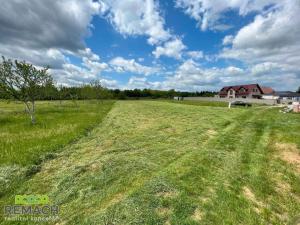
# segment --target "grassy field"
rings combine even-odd
[[[0,100],[0,165],[7,164],[29,165],[40,159],[40,156],[46,153],[52,152],[58,149],[84,134],[87,131],[100,122],[113,105],[113,101],[106,101],[98,104],[95,102],[89,101],[85,102],[79,101],[75,104],[70,101],[64,101],[62,105],[58,102],[37,102],[37,124],[34,126],[30,124],[30,120],[28,116],[25,112],[25,108],[23,103],[8,103]]]
[[[55,157],[63,147],[75,141],[88,134],[89,131],[101,121],[110,110],[115,102],[112,101],[104,101],[99,103],[95,101],[77,102],[65,101],[61,104],[58,102],[37,102],[37,124],[33,126],[30,122],[28,115],[24,112],[24,105],[21,103],[8,103],[4,101],[0,101],[0,192],[0,197],[10,192],[14,192],[15,187],[36,173],[41,169],[43,163],[48,160]]]
[[[90,133],[76,142],[69,144],[59,151],[53,159],[44,161],[39,171],[26,179],[14,180],[18,185],[12,190],[4,192],[0,196],[0,205],[13,204],[14,194],[48,194],[53,203],[59,204],[61,208],[60,219],[52,224],[204,224],[287,224],[300,215],[300,116],[296,114],[282,114],[276,109],[263,108],[231,109],[223,107],[199,106],[157,101],[118,101],[102,122]],[[9,179],[10,173],[21,174],[19,167],[10,164],[2,167],[2,180]],[[100,109],[100,117],[104,113]],[[10,224],[4,221],[0,224]],[[1,121],[9,120],[4,117]]]

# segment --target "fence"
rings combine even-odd
[[[209,97],[185,97],[184,100],[188,100],[203,101],[220,102],[226,102],[239,101],[239,100],[244,102],[251,103],[271,105],[275,105],[277,104],[277,100],[269,99],[254,99],[248,98],[244,99],[234,98],[227,98]]]

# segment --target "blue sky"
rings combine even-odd
[[[92,35],[84,40],[87,46],[92,49],[94,53],[98,54],[103,60],[108,61],[116,57],[120,56],[127,59],[142,59],[144,60],[140,63],[146,66],[153,66],[153,61],[162,65],[171,71],[173,71],[182,63],[184,59],[178,60],[171,57],[162,56],[162,57],[156,60],[152,53],[155,49],[155,46],[147,45],[147,36],[142,35],[140,36],[125,36],[115,30],[111,24],[104,18],[98,17],[94,17],[91,23],[95,27],[92,31]],[[193,21],[179,9],[174,7],[174,2],[171,0],[166,1],[159,1],[160,9],[165,21],[165,27],[171,30],[176,35],[180,37],[182,41],[186,46],[188,51],[200,51],[207,55],[212,57],[218,53],[222,47],[223,38],[227,35],[237,32],[241,27],[252,19],[253,19],[254,15],[243,17],[240,19],[235,10],[226,14],[226,21],[232,25],[232,28],[222,31],[214,31],[210,30],[202,31],[197,27],[197,22]],[[202,58],[197,61],[205,67],[217,67],[222,68],[228,66],[237,65],[241,66],[242,64],[233,60],[228,61],[228,60],[221,59],[214,61],[209,61]],[[126,84],[132,75],[139,76],[143,76],[135,73],[123,73],[122,76],[113,72],[105,72],[104,70],[103,75],[117,79],[122,85]],[[153,81],[164,77],[164,73],[159,73],[155,76],[151,76]],[[185,57],[183,58],[187,59],[190,57]]]
[[[10,58],[25,60],[39,66],[50,65],[52,74],[58,84],[69,85],[82,85],[98,78],[107,88],[131,89],[135,88],[172,89],[188,91],[217,90],[226,85],[250,83],[258,83],[265,86],[270,86],[278,90],[296,90],[300,84],[300,70],[298,65],[300,58],[300,2],[296,0],[174,0],[83,0],[22,1],[12,0],[3,2],[0,12],[0,54]]]

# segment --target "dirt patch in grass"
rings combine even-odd
[[[54,225],[65,225],[67,223],[64,221],[62,222],[58,222]]]
[[[294,165],[297,169],[297,172],[300,173],[300,155],[298,153],[294,152],[282,152],[281,155],[283,160]]]
[[[277,193],[284,195],[290,194],[292,190],[292,189],[289,183],[284,180],[283,178],[283,174],[281,173],[274,173],[272,179],[275,185],[275,189]]]
[[[216,192],[214,188],[212,187],[207,187],[206,193],[203,193],[200,197],[199,195],[199,200],[204,204],[205,204],[209,202],[213,199],[216,194]]]
[[[202,220],[203,216],[203,212],[201,212],[199,208],[196,208],[193,215],[192,214],[192,219],[198,222],[200,222]]]
[[[171,222],[168,220],[163,224],[167,225],[171,225]]]
[[[173,211],[169,208],[163,207],[165,208],[160,208],[156,209],[156,213],[161,217],[169,216],[172,212]]]
[[[176,128],[172,127],[168,127],[164,129],[163,128],[163,132],[172,133],[176,133]]]
[[[255,195],[249,187],[244,186],[243,189],[243,194],[247,200],[248,200],[254,204],[254,210],[258,213],[260,213],[261,212],[263,207],[265,206],[264,203],[258,200]]]
[[[276,190],[278,193],[282,193],[286,194],[287,193],[291,193],[291,187],[287,182],[281,181],[277,181],[276,184]]]
[[[275,184],[275,189],[277,193],[283,196],[288,197],[288,196],[291,197],[298,202],[300,202],[300,197],[295,193],[294,192],[292,187],[290,183],[283,179],[283,174],[279,173],[275,173],[277,174],[274,174],[273,180]]]
[[[110,201],[110,205],[113,205],[121,201],[125,198],[125,195],[123,193],[119,193],[115,195]]]
[[[286,143],[276,143],[275,146],[278,151],[279,151],[279,155],[282,160],[288,163],[293,165],[296,169],[297,172],[300,173],[300,158],[299,149],[298,149],[296,144]]]
[[[101,208],[106,209],[112,206],[117,204],[122,201],[127,197],[126,193],[121,193],[123,192],[119,193],[118,193],[113,196],[101,206],[103,207]]]
[[[178,194],[176,191],[169,191],[167,192],[160,192],[155,195],[158,197],[169,198],[173,198],[179,195]]]
[[[202,203],[206,203],[210,201],[211,199],[208,197],[201,197],[199,198]]]
[[[91,171],[95,172],[96,171],[100,171],[102,168],[102,164],[98,162],[94,162],[96,163],[93,163],[88,166],[88,170]]]
[[[212,137],[216,135],[217,133],[218,132],[212,129],[208,129],[206,133],[207,133],[209,137]]]

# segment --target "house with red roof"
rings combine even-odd
[[[251,98],[260,99],[265,94],[270,94],[274,93],[274,90],[272,88],[266,87],[262,87],[258,84],[245,84],[247,85],[242,85],[226,86],[221,89],[219,93],[219,97],[222,98]]]

